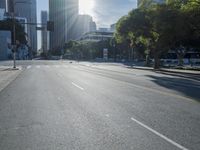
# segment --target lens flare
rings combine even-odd
[[[85,14],[92,15],[93,13],[93,9],[95,6],[95,0],[79,0],[79,13],[81,14]]]

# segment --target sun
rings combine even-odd
[[[85,14],[92,15],[94,6],[95,6],[95,2],[94,1],[96,0],[79,0],[79,13],[81,14]]]

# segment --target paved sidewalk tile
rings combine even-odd
[[[0,66],[0,91],[1,91],[7,86],[20,74],[21,70],[20,68],[18,69],[13,70],[12,67],[4,66]]]

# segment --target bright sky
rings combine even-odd
[[[131,9],[136,8],[137,4],[137,0],[79,0],[79,12],[82,14],[87,14],[91,15],[96,22],[98,27],[109,27],[111,23],[112,24],[115,23],[120,17],[128,13]],[[38,21],[40,21],[40,14],[41,10],[48,10],[48,0],[37,0],[38,16]]]
[[[112,24],[116,22],[121,16],[125,15],[131,10],[137,6],[137,0],[79,0],[79,13],[82,14],[88,14],[92,16],[98,27],[108,27]],[[48,10],[48,0],[37,0],[38,23],[39,22],[41,22],[40,18],[40,14],[41,10]],[[40,48],[40,40],[41,42],[40,32],[38,32],[38,45]]]

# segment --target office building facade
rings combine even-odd
[[[89,28],[90,32],[93,32],[97,30],[97,27],[96,22],[92,21],[89,23]]]
[[[75,38],[74,36],[75,28],[75,24],[77,23],[78,11],[78,0],[49,0],[49,20],[54,22],[54,32],[51,32],[50,35],[50,49],[52,50],[56,50],[60,49],[61,50],[66,42]]]
[[[8,13],[14,12],[13,11],[13,7],[15,11],[15,16],[17,17],[21,17],[26,18],[28,23],[37,23],[37,15],[36,4],[36,0],[7,0],[7,9]],[[37,36],[36,25],[28,25],[27,27],[28,43],[34,53],[35,52],[37,51]]]
[[[8,47],[8,45],[11,45],[11,32],[9,31],[1,31],[0,29],[0,60],[5,60],[9,59],[9,56],[10,58],[12,53],[11,51]]]
[[[78,15],[77,22],[75,27],[76,31],[74,32],[75,38],[76,36],[75,40],[80,39],[80,37],[81,37],[86,33],[91,32],[95,32],[97,29],[96,24],[93,20],[93,18],[89,15]]]
[[[0,8],[5,9],[6,9],[6,0],[0,0]]]
[[[67,5],[66,3],[67,7],[67,34],[68,40],[67,38],[68,42],[70,40],[75,40],[76,38],[75,34],[74,34],[76,31],[77,30],[75,26],[77,22],[79,11],[79,0],[67,0]]]
[[[48,33],[46,29],[46,26],[43,26],[43,30],[41,32],[41,47],[44,53],[46,53],[48,49]],[[42,24],[46,24],[48,20],[48,15],[47,11],[41,11],[41,22]]]

